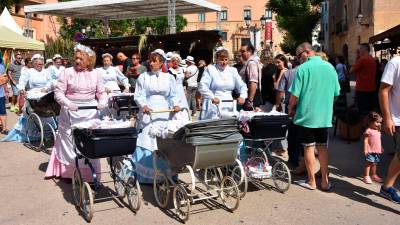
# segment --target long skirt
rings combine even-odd
[[[50,178],[54,177],[61,178],[72,178],[73,172],[75,168],[75,161],[76,155],[71,126],[73,124],[92,119],[98,118],[98,114],[96,110],[82,110],[75,112],[70,112],[65,107],[61,109],[59,120],[59,129],[56,135],[56,140],[46,172],[45,178]],[[83,159],[79,159],[78,162],[79,168],[82,174],[82,178],[86,181],[92,181],[92,174],[88,165],[85,165]],[[100,165],[100,159],[91,159],[90,161],[92,164],[99,181],[101,168]],[[98,103],[95,101],[89,102],[73,102],[79,106],[82,105],[94,105]]]
[[[149,150],[138,146],[133,154],[130,156],[132,160],[135,164],[136,173],[139,183],[143,183],[152,184],[153,182],[154,175],[153,160],[152,151]],[[166,176],[172,176],[172,173],[168,166],[167,162],[163,159],[159,157],[157,159],[157,169],[163,171],[168,175]]]

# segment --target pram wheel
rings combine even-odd
[[[120,179],[122,179],[121,174],[122,169],[123,165],[121,161],[120,161],[116,163],[115,163],[113,171],[114,171],[114,184],[115,190],[117,194],[117,196],[121,201],[125,196],[125,189],[123,185],[123,181]]]
[[[161,208],[165,208],[168,204],[168,202],[170,194],[170,187],[169,182],[167,176],[163,173],[154,171],[153,190],[155,198],[155,199],[157,203]]]
[[[225,176],[222,180],[221,185],[221,190],[220,194],[223,204],[231,211],[232,211],[236,210],[239,206],[240,196],[238,187],[236,183],[233,178],[229,176]]]
[[[87,182],[84,182],[82,193],[83,193],[82,198],[82,209],[84,217],[87,222],[91,222],[91,221],[93,217],[93,195],[92,190],[90,186]]]
[[[44,141],[43,146],[45,149],[50,148],[52,148],[54,146],[56,135],[55,130],[51,124],[50,123],[46,123],[44,126],[44,130],[43,128],[45,134],[44,135]]]
[[[178,185],[174,188],[173,195],[173,201],[175,210],[178,217],[184,222],[188,221],[189,217],[190,207],[190,201],[187,193],[185,189],[182,185]]]
[[[78,170],[79,169],[75,168],[73,173],[72,184],[73,196],[74,204],[78,207],[80,207],[82,200],[82,189],[83,185],[81,175]]]
[[[289,189],[291,182],[291,176],[290,171],[286,164],[278,160],[273,166],[272,169],[272,176],[275,186],[279,191],[283,193],[287,191]]]
[[[136,213],[139,211],[141,204],[140,197],[141,199],[141,192],[140,188],[139,183],[137,180],[132,177],[129,177],[127,183],[127,189],[126,194],[127,192],[127,197],[130,209],[134,212]]]
[[[223,176],[222,172],[220,168],[208,168],[204,170],[204,181],[207,185],[211,185],[220,186]]]
[[[240,192],[240,197],[241,199],[246,195],[248,187],[248,181],[246,173],[244,171],[243,166],[242,169],[239,165],[234,167],[230,176],[234,179],[237,185]],[[243,175],[243,180],[241,183],[241,179]]]
[[[36,151],[40,151],[40,148],[42,148],[44,138],[43,125],[38,115],[34,113],[30,114],[27,120],[25,127],[27,140],[29,145]]]

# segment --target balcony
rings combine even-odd
[[[342,33],[347,31],[348,29],[348,25],[346,21],[342,20],[338,22],[337,22],[335,27],[335,31],[336,35],[338,35]]]
[[[24,5],[41,4],[45,4],[46,2],[46,0],[25,0],[24,3]]]

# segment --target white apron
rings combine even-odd
[[[76,155],[74,149],[71,125],[81,122],[89,120],[98,118],[98,111],[93,109],[87,110],[69,111],[66,107],[62,107],[59,118],[59,127],[56,140],[54,147],[56,154],[57,159],[62,163],[66,165],[74,164]],[[87,102],[79,101],[71,101],[75,104],[79,106],[97,106],[97,100],[85,101]],[[83,160],[79,160],[79,165],[84,165]],[[92,165],[96,167],[98,165]]]

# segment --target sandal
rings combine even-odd
[[[4,130],[0,132],[0,133],[4,135],[8,135],[9,131],[10,130]]]

